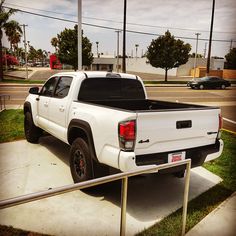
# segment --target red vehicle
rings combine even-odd
[[[50,68],[53,69],[62,69],[62,65],[59,60],[55,54],[51,54],[53,55],[50,55]]]

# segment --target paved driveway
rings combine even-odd
[[[27,230],[56,235],[119,235],[120,211],[120,184],[117,182],[108,185],[101,189],[89,194],[81,191],[78,191],[6,209],[0,211],[0,224],[8,225]],[[25,140],[8,143],[0,144],[0,200],[20,195],[48,189],[72,183],[68,162],[69,147],[60,141],[50,136],[47,136],[40,139],[40,144],[29,144]],[[184,179],[180,179],[167,175],[160,176],[155,174],[150,175],[131,178],[129,181],[127,215],[127,235],[132,235],[152,225],[182,206],[182,200],[184,185]],[[191,199],[220,182],[220,178],[214,175],[202,168],[197,168],[191,171],[190,194]]]

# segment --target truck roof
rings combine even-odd
[[[95,78],[103,77],[101,78],[108,77],[127,78],[130,79],[139,79],[139,77],[135,75],[126,73],[109,72],[105,71],[75,71],[71,72],[62,72],[52,75],[55,76],[75,76],[79,78],[83,77],[90,78]]]

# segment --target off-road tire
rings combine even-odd
[[[72,176],[73,179],[75,183],[82,182],[93,178],[92,169],[92,162],[89,150],[88,144],[81,138],[76,138],[78,139],[75,139],[71,147],[70,154],[70,168]]]
[[[33,120],[32,115],[30,112],[26,112],[25,114],[24,121],[24,129],[26,140],[31,143],[37,143],[39,139],[42,134],[42,130],[34,124]]]

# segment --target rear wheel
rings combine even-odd
[[[87,180],[92,179],[92,162],[89,151],[88,145],[83,139],[79,138],[76,138],[71,147],[70,154],[70,166],[72,177],[75,183],[82,182]]]
[[[30,112],[26,112],[25,114],[24,121],[24,126],[25,136],[28,142],[33,143],[37,143],[39,138],[42,134],[42,130],[34,124],[33,120],[32,115]]]
[[[221,87],[221,89],[225,89],[226,88],[225,84],[222,84]]]

